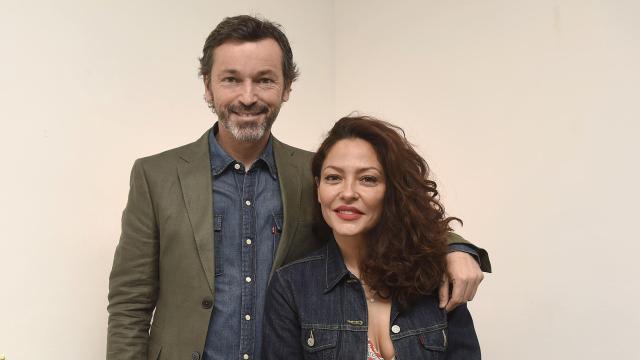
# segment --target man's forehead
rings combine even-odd
[[[256,41],[228,41],[215,48],[213,52],[213,67],[217,72],[224,71],[236,71],[251,70],[252,72],[265,71],[270,71],[278,73],[282,71],[282,51],[279,46],[273,39],[268,38]]]
[[[213,52],[214,54],[214,60],[222,56],[226,57],[241,56],[249,56],[263,60],[282,60],[282,50],[275,40],[269,38],[253,41],[227,41],[216,47]]]

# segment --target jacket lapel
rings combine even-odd
[[[181,160],[178,164],[178,174],[188,216],[194,235],[201,263],[205,272],[208,284],[213,295],[214,267],[212,188],[212,181],[208,139],[209,130],[198,140],[189,146],[185,147],[184,151],[180,156]]]
[[[300,169],[295,163],[294,155],[294,151],[288,148],[274,137],[273,140],[273,150],[276,163],[284,213],[284,222],[283,229],[274,261],[271,273],[282,265],[290,247],[298,225],[297,216],[300,210],[301,192]]]

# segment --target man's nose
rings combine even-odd
[[[252,81],[248,80],[243,83],[242,92],[239,100],[242,104],[246,106],[250,106],[251,105],[257,101],[257,97],[255,91],[254,85]]]

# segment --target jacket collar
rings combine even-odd
[[[338,283],[342,281],[346,277],[351,277],[355,278],[347,269],[342,256],[335,239],[331,235],[331,239],[327,242],[325,258],[325,265],[326,274],[325,278],[326,280],[324,293],[327,293],[334,289]]]

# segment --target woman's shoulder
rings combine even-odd
[[[301,276],[309,271],[319,270],[323,268],[323,264],[326,258],[327,250],[327,244],[318,249],[297,260],[295,260],[283,266],[276,270],[276,274],[279,276],[289,278],[293,276]]]

